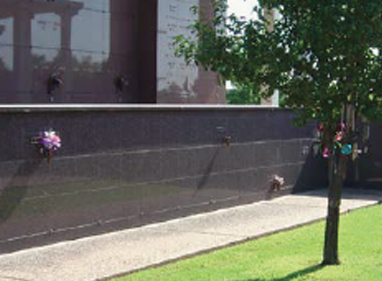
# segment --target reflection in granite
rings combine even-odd
[[[46,80],[52,73],[60,73],[65,83],[65,88],[54,96],[53,102],[60,103],[104,103],[133,102],[138,89],[136,84],[138,68],[137,52],[139,47],[136,43],[138,30],[137,14],[138,8],[137,1],[114,0],[90,1],[42,1],[32,0],[27,3],[22,0],[1,0],[0,8],[0,103],[47,103],[52,102],[46,94]],[[114,82],[116,75],[122,75],[133,81],[116,97]]]
[[[190,8],[201,3],[206,7],[209,5],[209,1],[189,0],[182,1],[172,0],[160,0],[159,5],[158,32],[158,47],[157,68],[158,92],[157,103],[198,103],[221,104],[225,104],[225,92],[224,87],[219,86],[218,77],[216,73],[206,71],[192,64],[188,65],[184,60],[184,58],[175,56],[174,37],[181,34],[188,38],[196,37],[189,28],[193,21],[197,20],[198,16],[193,13]],[[208,16],[213,12],[205,7],[204,11]]]
[[[199,2],[194,0],[179,1],[175,0],[164,0],[160,1],[152,0],[141,1],[111,0],[90,1],[80,0],[45,1],[35,0],[1,0],[0,5],[0,103],[163,103],[198,103],[225,104],[225,91],[218,83],[217,73],[207,72],[200,68],[186,65],[182,58],[175,58],[173,47],[173,36],[183,33],[188,34],[187,27],[195,17],[189,12],[189,7]],[[58,74],[63,78],[64,88],[50,97],[46,93],[46,81],[51,74]],[[122,91],[116,89],[114,80],[120,76],[124,76],[127,82]]]
[[[380,189],[382,182],[382,177],[381,173],[382,169],[382,152],[380,145],[382,141],[382,136],[381,123],[370,124],[370,139],[366,139],[365,141],[361,142],[359,149],[365,153],[362,153],[356,162],[351,165],[350,173],[350,177],[353,181],[349,184],[356,184],[356,185],[362,188],[367,188]]]

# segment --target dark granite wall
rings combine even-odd
[[[362,142],[361,140],[360,150],[363,152],[357,160],[351,165],[349,173],[349,185],[358,186],[356,187],[365,188],[380,189],[382,186],[382,151],[381,147],[382,139],[382,122],[376,122],[378,123],[371,124],[369,132],[370,138]],[[361,132],[365,130],[360,129]]]
[[[325,170],[320,157],[314,158],[310,153],[313,131],[312,125],[300,130],[291,125],[293,114],[287,110],[231,108],[115,108],[79,109],[1,110],[0,115],[0,137],[1,141],[0,166],[0,253],[31,246],[103,232],[181,216],[188,214],[264,199],[299,190],[325,185]],[[64,145],[50,163],[43,159],[29,142],[29,138],[50,127],[59,132]],[[270,182],[273,175],[284,177],[286,182],[281,191],[272,192]],[[232,139],[228,147],[224,141],[226,135]]]

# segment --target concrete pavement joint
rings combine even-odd
[[[229,233],[212,232],[195,232],[189,231],[191,232],[187,232],[185,233],[190,233],[206,235],[217,236],[227,237],[236,238],[246,238],[247,236],[231,234]]]

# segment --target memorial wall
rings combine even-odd
[[[291,121],[294,115],[290,110],[265,108],[235,107],[156,107],[151,106],[106,108],[85,106],[72,108],[24,108],[12,109],[0,108],[0,205],[0,255],[4,253],[45,244],[123,229],[231,206],[248,203],[307,189],[325,186],[325,159],[312,153],[314,124],[304,128],[293,127]],[[49,157],[45,158],[36,146],[27,141],[49,125],[60,134],[62,146]],[[284,178],[284,186],[277,188],[271,184],[275,175]]]
[[[137,91],[137,66],[136,57],[137,47],[136,43],[137,31],[137,1],[111,0],[42,1],[38,0],[0,0],[0,103],[94,103],[132,102]]]
[[[186,27],[196,18],[190,13],[189,8],[198,2],[194,0],[149,0],[142,2],[135,0],[66,0],[56,1],[34,0],[0,0],[0,104],[29,103],[193,103],[217,103],[224,102],[224,92],[216,84],[216,75],[204,72],[193,66],[186,66],[182,59],[174,57],[172,46],[173,36],[189,32]]]

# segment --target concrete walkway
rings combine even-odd
[[[0,281],[91,281],[147,267],[201,252],[286,229],[324,218],[326,214],[326,193],[323,189],[318,191],[281,197],[276,199],[217,211],[142,227],[74,241],[62,243],[0,256]],[[342,207],[342,212],[376,204],[382,200],[382,192],[370,191],[360,191],[345,189]]]

